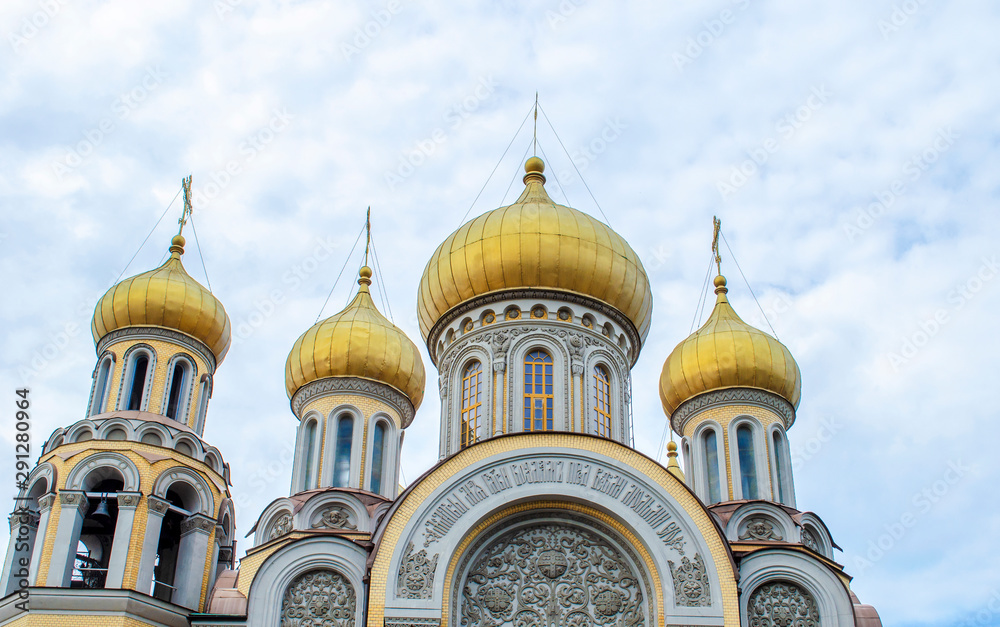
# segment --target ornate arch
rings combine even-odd
[[[741,624],[752,625],[750,603],[760,588],[768,584],[785,583],[786,591],[771,589],[767,595],[791,598],[786,586],[790,583],[813,599],[818,617],[815,623],[803,623],[803,627],[854,627],[853,606],[849,592],[840,577],[817,559],[802,552],[778,548],[754,552],[744,558],[740,566],[741,592],[740,599]],[[770,627],[774,623],[758,622],[759,627]],[[787,609],[778,609],[784,616]]]
[[[198,498],[198,506],[192,509],[192,513],[199,513],[214,519],[215,500],[208,481],[199,473],[189,468],[178,466],[174,466],[163,471],[157,478],[153,487],[153,494],[166,500],[167,491],[176,483],[183,483],[192,489]]]
[[[364,625],[365,591],[363,584],[367,554],[365,550],[352,542],[335,536],[320,536],[301,539],[282,547],[267,558],[256,573],[249,591],[247,613],[247,627],[273,627],[281,624],[281,614],[286,594],[303,576],[316,571],[334,572],[343,579],[331,588],[332,581],[320,587],[314,580],[302,593],[312,595],[323,609],[332,592],[339,592],[338,597],[346,601],[350,598],[344,587],[349,586],[354,591],[355,612],[352,620],[341,615],[338,619],[344,627]]]
[[[111,451],[101,451],[93,454],[85,458],[75,465],[72,470],[68,473],[64,489],[69,490],[83,490],[86,479],[91,473],[106,468],[111,468],[121,474],[124,484],[122,490],[128,492],[139,492],[139,472],[134,462],[123,454]]]
[[[643,561],[614,531],[594,519],[564,511],[553,511],[546,515],[535,513],[505,518],[477,539],[461,558],[450,596],[455,624],[464,627],[501,624],[511,620],[515,623],[542,624],[556,616],[561,624],[649,626],[657,623],[655,607],[656,594]]]

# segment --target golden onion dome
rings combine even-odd
[[[221,302],[208,290],[187,273],[181,262],[185,241],[183,235],[177,235],[171,239],[170,256],[160,267],[124,280],[109,289],[97,303],[91,325],[95,343],[116,329],[140,326],[169,328],[186,334],[200,341],[212,351],[220,364],[231,344],[230,320]]]
[[[359,292],[344,310],[314,325],[298,338],[291,350],[286,362],[286,389],[290,399],[298,389],[313,381],[333,377],[357,377],[376,381],[391,386],[406,396],[416,411],[424,395],[425,373],[423,364],[417,348],[404,332],[390,322],[377,309],[369,293],[372,271],[367,265],[360,269]]]
[[[425,341],[438,320],[451,309],[483,294],[519,288],[534,288],[564,291],[584,295],[607,304],[622,313],[633,323],[641,340],[647,335],[651,318],[652,296],[647,276],[638,256],[623,238],[605,224],[578,210],[555,203],[545,191],[544,162],[533,156],[525,164],[524,191],[514,203],[488,212],[465,224],[447,238],[431,256],[421,279],[418,295],[418,318]]]
[[[745,323],[734,311],[727,299],[726,278],[720,275],[715,280],[717,302],[711,315],[705,324],[676,347],[665,361],[660,378],[660,396],[663,407],[668,416],[687,400],[706,392],[723,388],[744,387],[758,388],[772,392],[784,398],[794,407],[798,406],[801,390],[800,371],[789,350],[775,338]]]

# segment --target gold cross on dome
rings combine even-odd
[[[715,260],[717,267],[717,273],[721,276],[721,257],[719,251],[719,239],[721,231],[721,220],[713,215],[713,223],[714,227],[713,232],[712,250],[715,255]]]

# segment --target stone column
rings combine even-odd
[[[82,525],[89,503],[84,491],[61,490],[58,494],[60,503],[60,511],[46,583],[46,587],[64,588],[69,587],[74,566]]]
[[[504,410],[506,399],[504,392],[505,391],[506,371],[506,362],[501,360],[493,362],[494,379],[493,394],[494,414],[491,426],[494,428],[493,437],[496,437],[506,432],[506,418]]]
[[[173,603],[195,611],[199,610],[206,562],[209,552],[209,541],[216,524],[215,520],[202,514],[192,514],[181,523],[181,537],[178,552],[176,572],[174,580],[176,588],[172,599]]]
[[[55,493],[48,493],[38,499],[40,516],[38,528],[39,532],[36,536],[30,559],[30,567],[29,586],[36,586],[37,580],[50,519],[50,514],[57,498]]]
[[[154,569],[163,518],[168,510],[170,502],[150,494],[147,499],[148,514],[140,557],[136,585],[136,590],[148,595],[152,593]]]
[[[122,588],[128,552],[130,546],[136,508],[141,498],[141,493],[135,492],[119,492],[117,497],[118,509],[118,516],[114,534],[106,581],[105,588]]]
[[[39,522],[38,517],[26,510],[16,511],[9,516],[10,528],[10,539],[4,563],[2,579],[0,577],[0,589],[3,595],[7,596],[18,589],[20,580],[28,580],[30,573],[30,557]]]
[[[575,430],[577,433],[588,433],[587,426],[587,413],[588,393],[583,362],[574,357],[571,364],[570,386],[574,389],[574,394],[571,395],[573,399],[573,406],[570,411],[577,419],[578,425]],[[579,391],[576,393],[577,381],[579,381]]]

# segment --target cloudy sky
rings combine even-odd
[[[360,258],[347,256],[370,205],[392,319],[420,344],[414,308],[420,272],[437,244],[469,217],[510,201],[521,189],[516,177],[531,140],[530,121],[514,136],[538,92],[551,126],[540,116],[538,133],[553,198],[607,219],[637,250],[651,278],[655,303],[653,326],[634,372],[637,448],[657,456],[664,423],[655,387],[664,358],[691,331],[709,258],[713,214],[722,218],[724,233],[764,312],[758,309],[728,250],[722,256],[735,307],[751,323],[772,327],[802,366],[803,398],[791,437],[799,506],[819,513],[833,532],[857,594],[893,625],[1000,624],[999,512],[994,499],[1000,468],[996,458],[998,251],[1000,7],[988,1],[867,0],[815,3],[768,0],[602,3],[575,0],[497,3],[227,0],[147,3],[76,0],[10,0],[0,6],[0,236],[3,286],[0,396],[30,385],[36,448],[53,429],[83,418],[96,356],[88,328],[93,305],[120,274],[191,172],[196,192],[195,222],[210,284],[231,315],[237,337],[217,376],[205,437],[221,449],[231,465],[242,536],[268,501],[288,493],[294,420],[283,387],[284,358],[295,339],[315,321],[341,267],[348,266],[325,311],[328,316],[346,304]],[[410,482],[437,460],[438,395],[429,393],[406,437],[402,471]],[[126,270],[129,276],[161,263],[181,208],[177,201]],[[13,430],[8,423],[0,469],[12,484]],[[201,258],[190,236],[185,267],[205,283]]]

